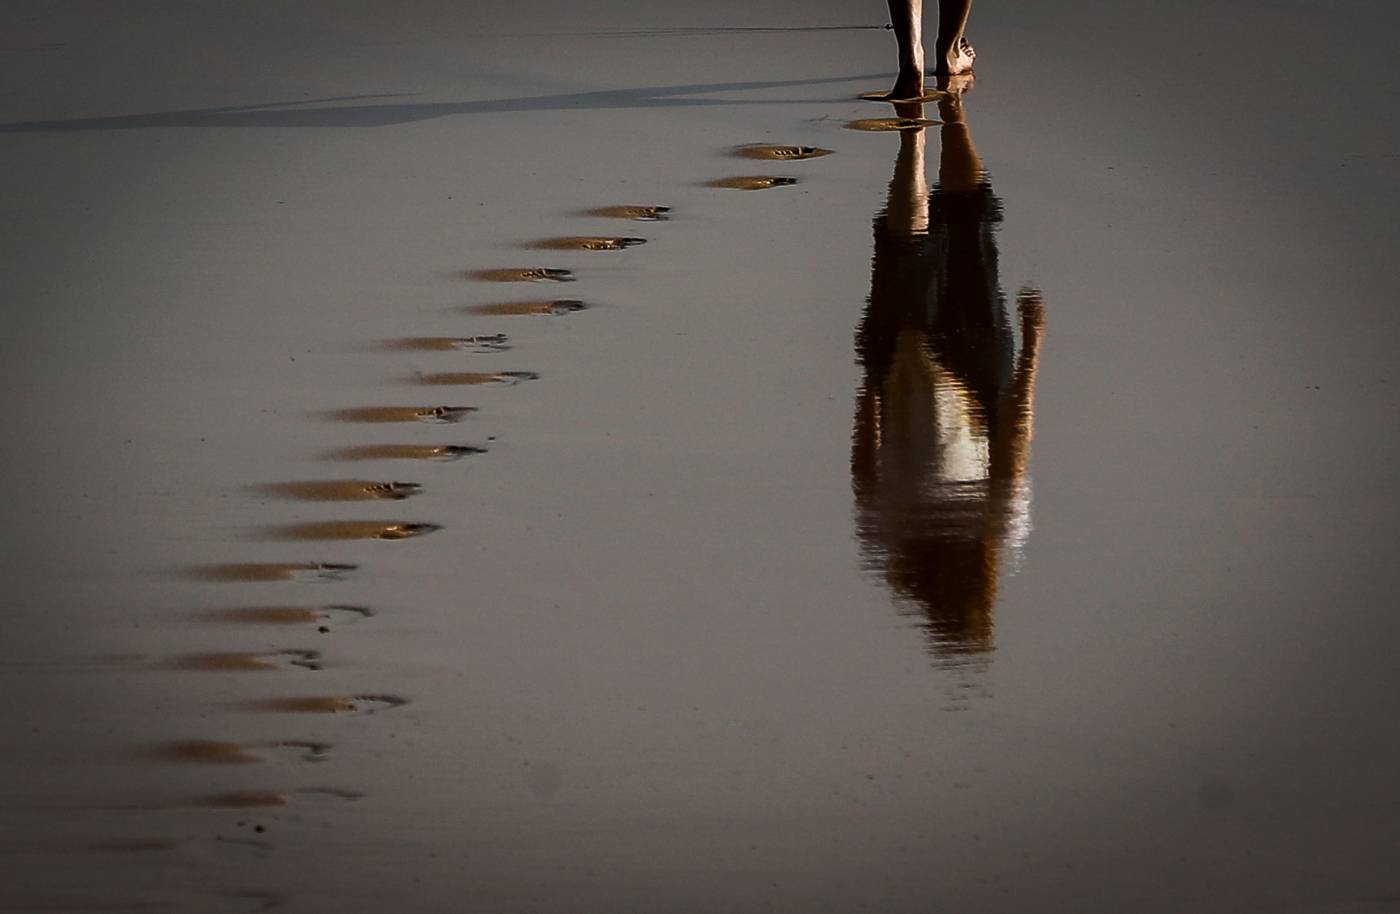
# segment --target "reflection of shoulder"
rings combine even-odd
[[[945,224],[994,224],[1002,221],[1002,203],[993,192],[989,182],[983,181],[974,189],[966,191],[948,191],[936,186],[930,195],[930,220]]]

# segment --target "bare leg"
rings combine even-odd
[[[890,94],[891,99],[912,99],[923,95],[924,54],[922,40],[922,0],[887,0],[898,48],[899,70],[895,85]]]
[[[964,31],[970,12],[971,0],[939,0],[939,27],[935,49],[935,72],[939,75],[949,75],[972,71],[975,53],[964,37]],[[893,10],[894,0],[889,0]]]

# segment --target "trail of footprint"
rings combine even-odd
[[[263,484],[255,487],[255,491],[270,496],[299,501],[337,501],[402,500],[421,492],[422,488],[419,484],[394,481],[386,482],[366,480],[350,479],[342,480],[308,481]]]
[[[415,407],[410,406],[381,406],[377,407],[350,408],[331,412],[328,416],[338,421],[356,423],[386,423],[405,422],[450,423],[459,422],[468,415],[477,411],[476,407],[458,406]]]
[[[637,237],[573,236],[538,240],[526,246],[530,248],[542,250],[577,250],[595,252],[619,251],[646,243],[646,239]]]
[[[575,299],[556,299],[482,304],[469,306],[460,310],[470,314],[494,316],[515,316],[534,315],[557,316],[569,314],[587,309],[585,302]]]
[[[832,150],[811,146],[787,145],[744,144],[733,149],[733,155],[744,158],[765,160],[794,161],[819,157],[831,154]]]
[[[280,625],[315,624],[322,631],[327,633],[332,625],[339,626],[354,624],[372,616],[374,611],[363,607],[343,605],[305,607],[289,606],[246,607],[212,610],[200,615],[208,621],[256,625]]]
[[[508,268],[474,271],[468,271],[466,277],[479,280],[494,282],[572,282],[575,278],[571,270],[564,269],[542,268]]]
[[[536,380],[540,377],[537,372],[521,371],[507,371],[505,372],[456,372],[426,373],[417,375],[412,379],[420,384],[434,386],[514,386],[524,381]]]
[[[367,539],[399,540],[417,537],[443,529],[439,524],[398,521],[334,521],[298,523],[266,528],[262,534],[268,538],[282,540],[308,540],[315,541]]]
[[[491,334],[462,337],[414,337],[383,341],[380,347],[388,350],[407,351],[463,351],[483,354],[510,350],[506,334]]]
[[[736,176],[717,179],[707,182],[707,186],[715,188],[734,189],[749,191],[766,189],[777,187],[794,185],[799,182],[797,178],[788,176]]]
[[[189,570],[190,576],[197,580],[228,582],[270,582],[277,581],[322,582],[340,580],[359,567],[353,564],[319,563],[232,563],[197,567]]]
[[[258,700],[242,703],[239,707],[244,710],[257,712],[278,713],[346,714],[352,713],[370,715],[397,708],[409,703],[407,699],[385,694],[362,694],[347,696],[300,696]]]
[[[436,445],[387,444],[355,446],[330,451],[325,455],[326,459],[350,461],[365,460],[405,459],[446,462],[457,460],[465,456],[471,456],[488,453],[486,448],[463,445]]]
[[[582,215],[595,217],[624,219],[647,222],[664,221],[668,220],[671,208],[667,206],[653,205],[616,205],[597,208],[584,211]]]

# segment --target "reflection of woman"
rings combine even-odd
[[[927,619],[926,629],[936,654],[979,652],[991,649],[993,608],[1001,555],[1016,549],[1026,529],[1029,490],[1025,474],[1032,426],[1033,388],[1044,314],[1038,293],[1024,291],[1017,302],[1024,344],[1018,353],[999,284],[993,228],[1002,216],[965,123],[959,94],[940,101],[942,143],[938,183],[930,195],[924,175],[924,130],[903,130],[886,209],[875,220],[875,247],[870,298],[857,334],[857,354],[864,371],[852,442],[852,478],[857,510],[857,530],[869,566],[880,571],[897,596],[915,603]],[[921,117],[920,106],[900,106],[900,117]]]

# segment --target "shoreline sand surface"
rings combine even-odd
[[[13,3],[0,12],[6,333],[0,336],[6,524],[0,569],[9,599],[0,772],[0,909],[417,910],[1363,911],[1394,897],[1395,713],[1396,405],[1395,219],[1394,71],[1381,44],[1400,14],[1367,6],[1253,2],[1198,14],[1164,3],[973,11],[979,82],[964,100],[968,125],[1005,211],[995,241],[1007,305],[1028,285],[1045,297],[1025,554],[1000,574],[989,653],[931,656],[920,613],[870,570],[857,536],[851,462],[861,376],[854,337],[872,288],[872,223],[885,205],[900,136],[844,128],[890,109],[856,97],[888,84],[893,40],[881,29],[751,30],[883,25],[884,8],[723,3],[700,10],[567,9],[532,2],[476,11],[460,4],[179,6]],[[346,521],[438,525],[429,536],[310,539],[259,534]],[[337,410],[473,406],[452,421],[336,421]],[[759,162],[733,154],[751,143],[831,149],[812,160]],[[571,270],[571,283],[471,281],[470,270]],[[666,221],[628,221],[589,213],[626,203],[670,206]],[[542,239],[636,238],[620,251],[538,247]],[[706,183],[760,173],[798,181],[746,193]],[[432,386],[417,379],[477,372],[530,383]],[[1322,48],[1355,47],[1341,87]],[[926,128],[932,179],[941,128]]]

